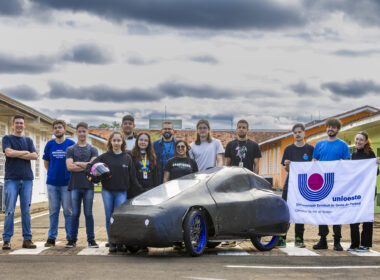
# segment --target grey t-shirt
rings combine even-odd
[[[66,159],[72,158],[74,162],[88,162],[94,157],[98,157],[98,150],[94,147],[92,145],[88,144],[82,147],[77,144],[69,147],[66,151]],[[94,186],[87,178],[84,171],[80,172],[71,172],[71,175],[69,185],[69,190],[74,189],[93,189]]]
[[[195,160],[198,166],[199,171],[202,171],[208,169],[206,168],[215,167],[216,165],[216,158],[217,154],[219,154],[224,153],[224,149],[221,143],[218,139],[213,138],[211,142],[201,142],[201,144],[197,146],[194,142],[190,144],[191,149],[189,152],[190,157]]]

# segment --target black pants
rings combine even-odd
[[[367,223],[363,223],[361,237],[360,239],[359,225],[359,223],[354,224],[350,224],[351,234],[351,247],[356,248],[360,245],[367,247],[372,247],[373,226],[373,222],[365,222]]]
[[[299,237],[301,240],[301,242],[303,242],[303,238],[305,229],[304,224],[295,224],[295,238]],[[286,184],[283,189],[282,196],[282,197],[286,202],[287,200],[288,187]],[[286,236],[284,238],[286,241]]]
[[[318,235],[322,237],[326,237],[329,233],[329,229],[327,225],[319,225],[319,231]],[[341,239],[341,225],[333,225],[334,239]]]

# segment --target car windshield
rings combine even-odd
[[[145,206],[152,205],[157,205],[173,197],[187,189],[188,189],[197,184],[200,181],[196,179],[187,179],[185,180],[173,180],[166,183],[160,185],[140,195],[133,199],[132,204],[133,205]]]

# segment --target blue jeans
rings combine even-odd
[[[47,184],[48,195],[49,205],[49,210],[50,226],[48,234],[48,239],[56,239],[58,234],[58,229],[60,209],[62,205],[65,222],[66,239],[71,241],[71,228],[70,230],[71,222],[72,209],[71,202],[71,195],[68,190],[68,186],[56,186]]]
[[[31,226],[30,207],[32,195],[33,181],[31,180],[5,180],[4,184],[5,210],[4,224],[3,241],[10,241],[13,235],[14,231],[14,213],[16,205],[18,194],[20,197],[20,203],[22,223],[22,228],[23,236],[24,240],[31,240],[32,238]]]
[[[106,220],[106,227],[108,238],[109,240],[109,229],[110,219],[115,208],[119,206],[124,203],[127,199],[127,193],[126,191],[122,192],[112,191],[108,191],[103,189],[102,191],[102,195],[105,212]]]
[[[93,240],[95,238],[94,229],[94,221],[92,211],[94,192],[94,190],[88,189],[71,189],[72,206],[71,229],[71,240],[77,241],[78,230],[79,226],[79,219],[81,211],[81,204],[83,199],[83,204],[85,220],[87,237],[87,241]]]

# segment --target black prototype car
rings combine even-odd
[[[128,201],[116,208],[110,222],[110,242],[117,244],[125,244],[131,252],[135,252],[141,247],[166,247],[171,246],[176,242],[184,242],[188,253],[193,256],[201,255],[207,247],[215,247],[223,240],[250,239],[256,248],[263,251],[270,250],[277,245],[278,237],[286,234],[289,227],[289,211],[285,201],[271,192],[271,185],[263,178],[244,168],[234,167],[216,167],[205,171],[188,175],[178,179],[167,182]]]

